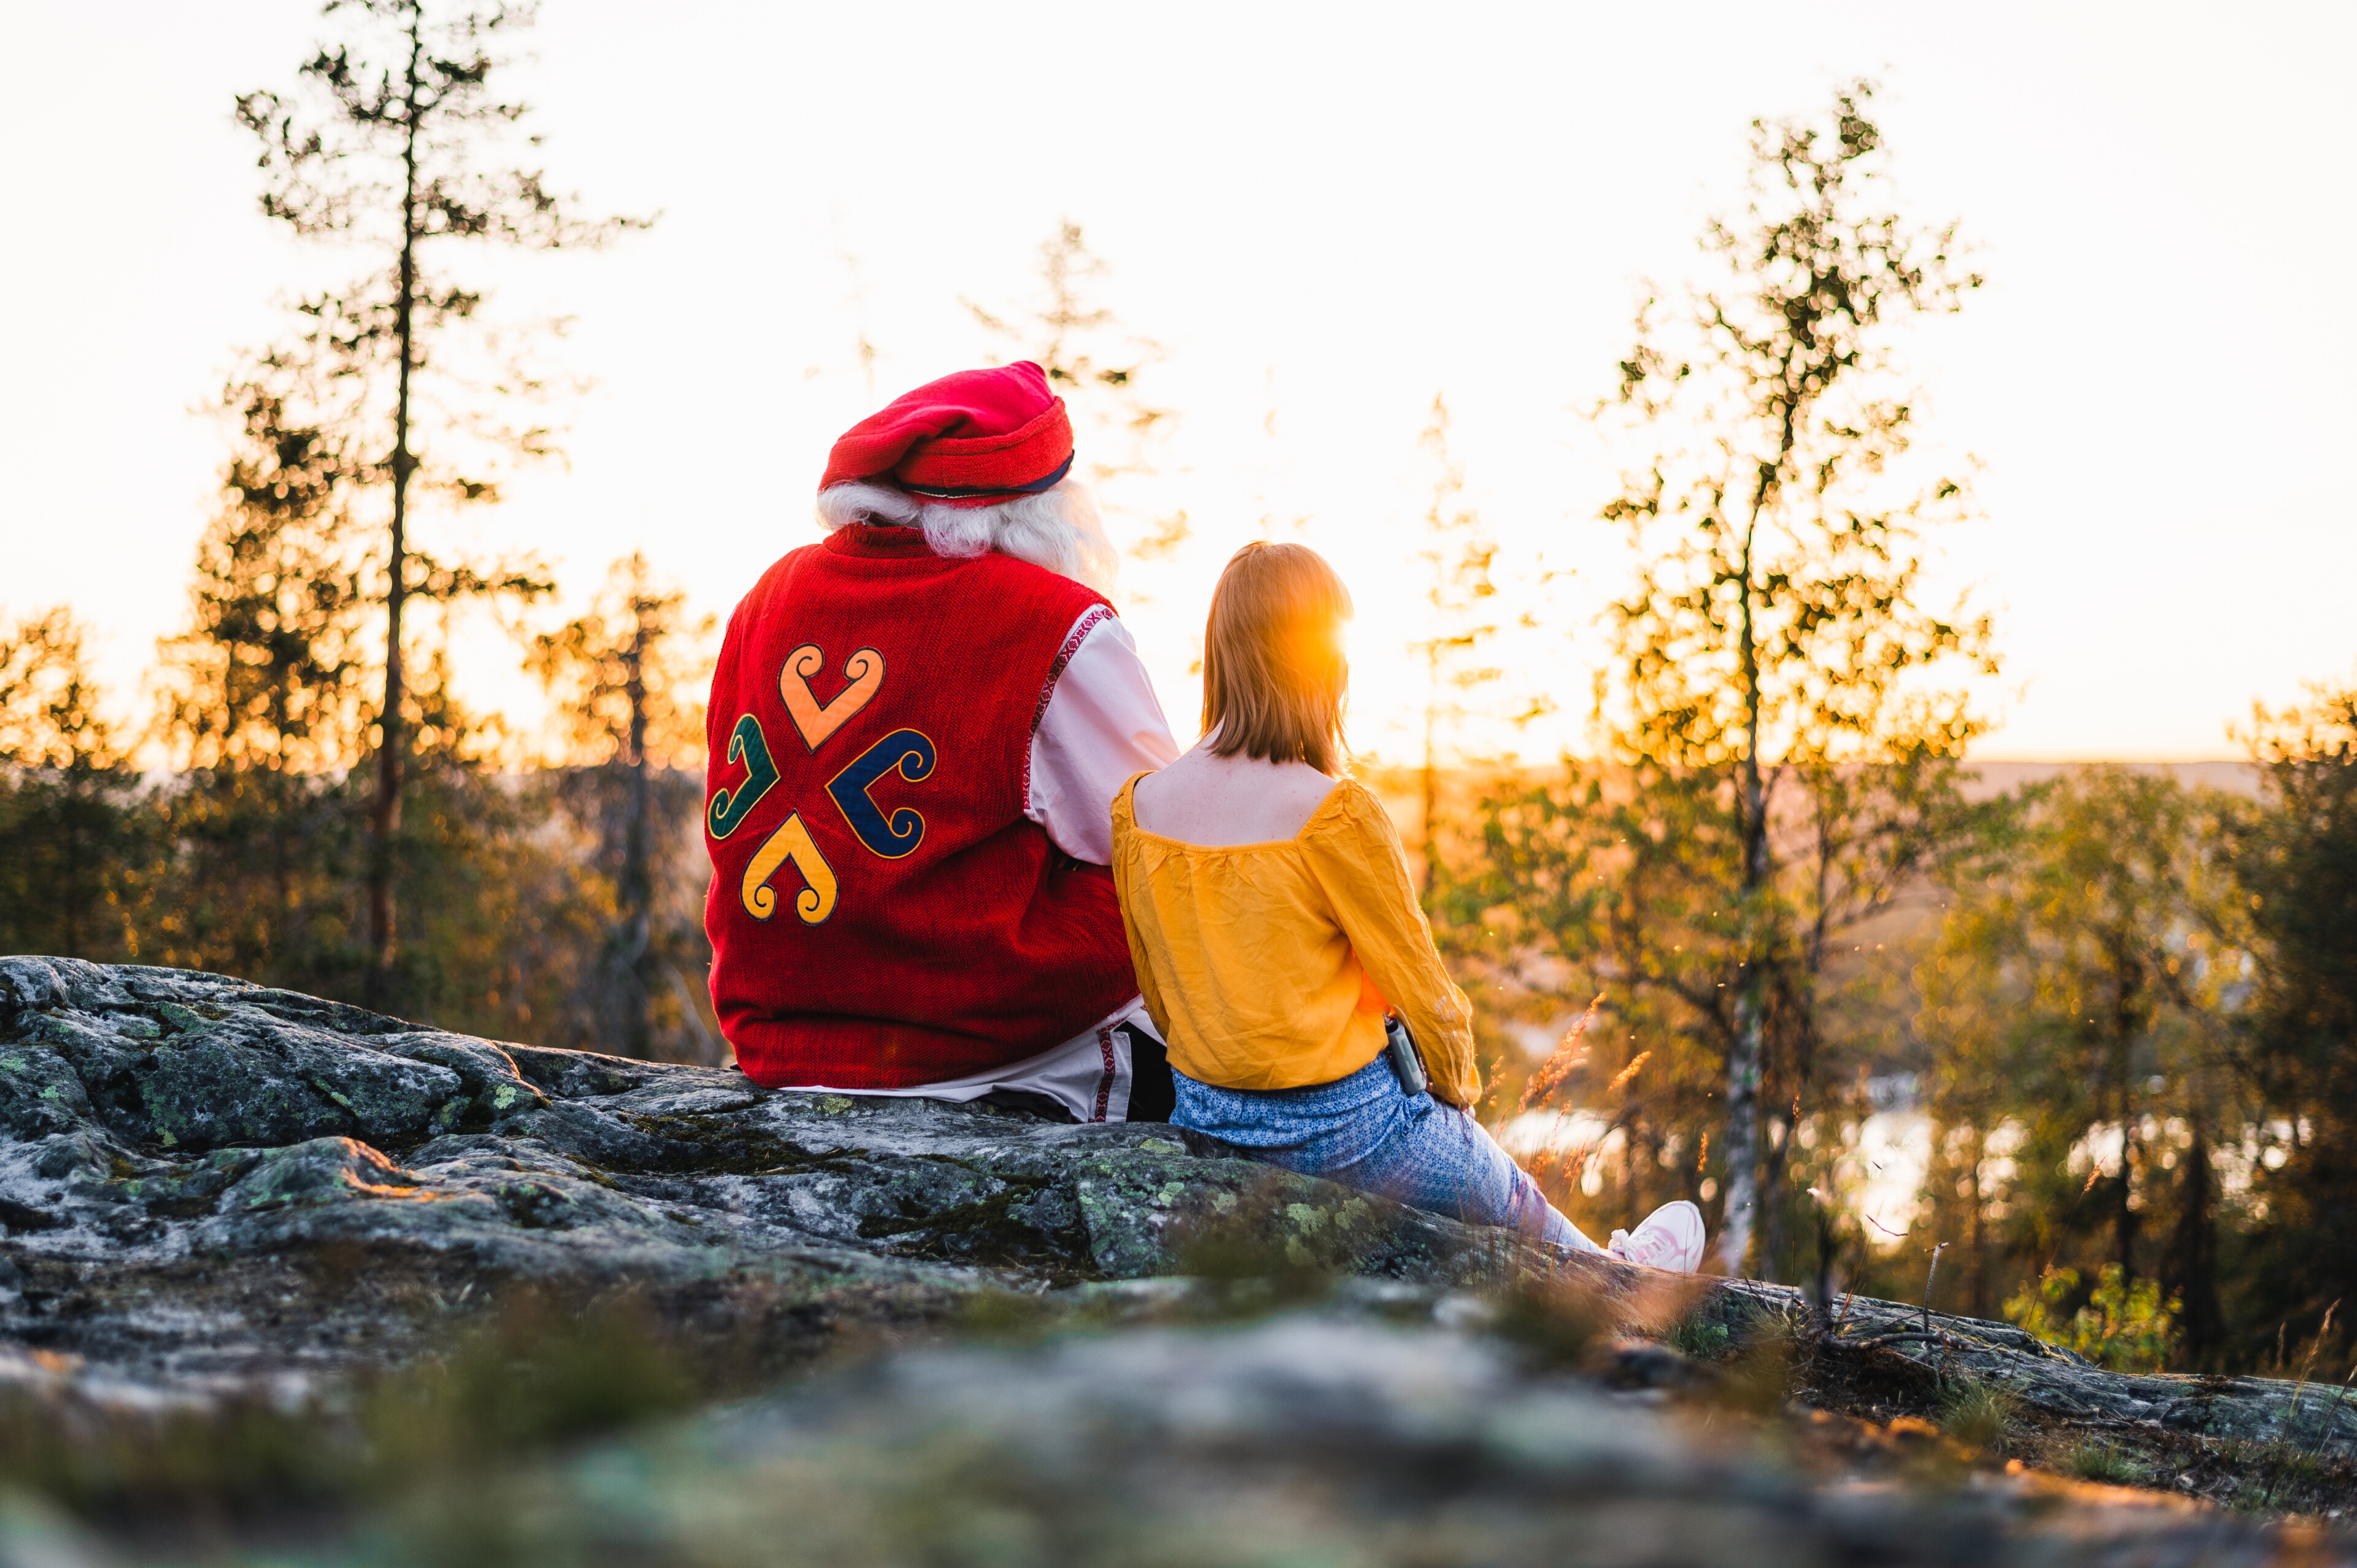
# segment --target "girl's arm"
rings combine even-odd
[[[1469,1109],[1481,1092],[1469,1002],[1442,965],[1413,886],[1397,832],[1377,798],[1358,781],[1346,779],[1337,786],[1339,810],[1319,812],[1299,839],[1305,856],[1368,976],[1407,1021],[1432,1078],[1431,1092],[1450,1104]]]

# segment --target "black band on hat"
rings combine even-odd
[[[939,499],[971,499],[1004,497],[1009,498],[1043,492],[1067,478],[1075,458],[1069,455],[1052,472],[1039,480],[1018,487],[922,487],[886,476],[878,477],[912,495]]]

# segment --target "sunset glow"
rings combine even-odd
[[[576,595],[631,547],[721,615],[775,554],[813,536],[807,500],[832,435],[901,388],[996,350],[962,300],[1004,311],[1033,291],[1037,246],[1068,215],[1111,266],[1099,300],[1166,350],[1143,384],[1175,417],[1153,477],[1112,487],[1132,532],[1183,508],[1194,533],[1171,559],[1127,564],[1123,606],[1181,728],[1197,710],[1189,668],[1210,581],[1233,545],[1265,531],[1328,552],[1353,587],[1356,736],[1387,757],[1411,751],[1423,691],[1404,645],[1419,634],[1414,531],[1432,478],[1415,440],[1435,392],[1448,395],[1470,498],[1500,541],[1502,597],[1544,623],[1507,645],[1515,692],[1555,694],[1555,727],[1469,735],[1469,746],[1543,756],[1577,735],[1597,645],[1586,619],[1629,564],[1595,513],[1629,460],[1579,413],[1607,392],[1646,285],[1692,274],[1699,219],[1738,202],[1745,123],[1812,105],[1840,73],[1876,73],[1912,210],[1960,220],[1991,283],[1968,317],[1910,338],[1932,442],[1979,460],[1980,520],[1944,539],[1941,579],[1998,609],[2007,658],[1990,757],[2230,757],[2225,725],[2351,664],[2340,585],[2357,569],[2357,532],[2334,457],[2357,413],[2355,326],[2287,285],[2294,259],[2348,253],[2352,156],[2330,69],[2351,43],[2345,12],[2287,6],[2216,27],[2117,26],[2143,11],[2013,7],[1960,19],[1882,7],[1818,8],[1835,29],[1792,29],[1753,7],[1666,15],[1489,7],[1435,34],[1415,11],[1200,10],[1179,30],[1118,9],[1042,6],[1015,33],[948,11],[907,36],[881,11],[712,5],[664,15],[587,2],[546,5],[529,81],[555,167],[617,210],[663,212],[657,229],[609,255],[500,258],[494,307],[511,318],[575,316],[560,366],[596,385],[570,408],[569,456],[451,537],[551,557]],[[67,598],[102,631],[102,671],[129,710],[156,639],[181,620],[181,578],[222,456],[221,432],[198,414],[237,346],[274,330],[274,301],[344,266],[270,232],[229,103],[316,33],[315,5],[275,0],[230,9],[38,7],[12,19],[24,58],[109,66],[39,72],[1,108],[13,146],[54,149],[8,165],[11,200],[54,241],[0,254],[0,279],[32,307],[12,322],[0,416],[13,611]],[[500,632],[482,624],[464,660],[466,688],[521,715],[535,702]],[[2215,127],[2264,125],[2268,157],[2244,158]],[[975,134],[966,86],[994,82],[992,133]],[[877,74],[849,62],[890,59],[890,112],[876,113]]]

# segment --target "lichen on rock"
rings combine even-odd
[[[651,1294],[727,1345],[762,1337],[808,1359],[842,1336],[1006,1311],[1103,1328],[1156,1305],[1354,1302],[1359,1327],[1157,1339],[1014,1359],[994,1351],[823,1388],[721,1466],[700,1445],[743,1435],[720,1416],[631,1459],[679,1498],[705,1483],[762,1491],[785,1465],[823,1497],[835,1484],[787,1431],[840,1432],[847,1455],[918,1439],[940,1400],[1046,1401],[1039,1444],[981,1410],[967,1426],[1016,1487],[1099,1474],[1152,1514],[1159,1495],[1135,1481],[1168,1462],[1210,1487],[1232,1476],[1170,1410],[1256,1411],[1234,1452],[1291,1452],[1268,1389],[1308,1402],[1298,1436],[1399,1471],[1475,1463],[1533,1481],[1432,1492],[1431,1507],[1504,1508],[1535,1530],[1558,1486],[1656,1485],[1669,1512],[1708,1498],[1722,1471],[1590,1391],[1519,1393],[1497,1337],[1510,1337],[1519,1293],[1574,1281],[1586,1296],[1570,1344],[1674,1302],[1690,1345],[1733,1348],[1786,1335],[1822,1390],[1864,1376],[1927,1407],[1957,1378],[1986,1382],[2040,1422],[2168,1444],[2266,1443],[2340,1466],[2357,1454],[2357,1406],[2265,1379],[2115,1378],[2000,1326],[1859,1299],[1828,1329],[1791,1288],[1746,1281],[1671,1282],[1263,1165],[1189,1132],[1161,1125],[1059,1124],[980,1104],[760,1090],[739,1073],[480,1040],[215,974],[14,957],[0,967],[0,1384],[58,1410],[178,1410],[246,1399],[275,1410],[391,1369],[445,1358],[482,1304],[523,1294],[561,1305]],[[1712,1513],[1736,1541],[1755,1518],[1801,1519],[1813,1544],[1791,1562],[1843,1561],[1857,1540],[1899,1541],[1930,1519],[1857,1530],[1787,1479],[1750,1468],[1742,1483],[1768,1500]],[[1650,1398],[1733,1378],[1646,1342],[1579,1363]],[[601,1551],[619,1514],[587,1505],[571,1471],[543,1476],[516,1515],[580,1521]],[[1391,1359],[1358,1407],[1343,1374],[1271,1372],[1308,1335],[1332,1355]],[[852,1510],[835,1521],[881,1551],[919,1550],[889,1512]],[[1163,1435],[1064,1464],[1089,1430],[1123,1424]],[[737,1554],[742,1543],[674,1520],[671,1547]],[[1527,1365],[1559,1372],[1560,1324],[1525,1347]],[[839,1391],[882,1390],[868,1425]],[[773,1529],[767,1503],[728,1516]],[[1211,1534],[1205,1562],[1243,1546]],[[572,1537],[554,1523],[534,1551]]]
[[[328,1247],[369,1249],[376,1270],[460,1265],[492,1282],[692,1281],[749,1272],[773,1279],[926,1281],[963,1289],[1031,1288],[1171,1273],[1203,1224],[1247,1207],[1276,1217],[1258,1239],[1299,1265],[1440,1283],[1493,1276],[1523,1244],[1253,1163],[1168,1125],[1060,1125],[978,1104],[762,1091],[738,1073],[480,1040],[219,975],[16,957],[0,963],[0,1213],[27,1255],[96,1272],[127,1291],[143,1272]],[[22,1302],[0,1316],[0,1330],[80,1344],[54,1305]],[[156,1365],[175,1353],[165,1334],[148,1337]],[[254,1345],[256,1367],[273,1362],[265,1337]]]

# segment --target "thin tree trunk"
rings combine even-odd
[[[1425,724],[1420,826],[1423,861],[1419,893],[1428,907],[1435,878],[1435,825],[1437,788],[1437,754],[1438,656],[1436,650],[1427,652],[1428,691]]]
[[[1764,784],[1760,765],[1761,694],[1751,587],[1751,563],[1757,520],[1756,508],[1752,528],[1747,531],[1738,585],[1741,591],[1740,651],[1746,708],[1746,734],[1739,784],[1744,850],[1740,903],[1747,956],[1738,978],[1734,1032],[1727,1057],[1727,1099],[1723,1156],[1726,1174],[1718,1256],[1726,1273],[1742,1274],[1749,1251],[1760,1203],[1758,1098],[1764,1056],[1765,977],[1758,926],[1763,916],[1760,906],[1770,875]]]
[[[1986,1133],[1976,1114],[1972,1148],[1973,1155],[1970,1178],[1971,1242],[1974,1268],[1970,1296],[1970,1315],[1978,1320],[1988,1318],[1986,1232],[1986,1208],[1981,1179],[1981,1167],[1986,1157]]]
[[[2172,1249],[2171,1287],[2182,1304],[2179,1320],[2186,1335],[2186,1348],[2195,1366],[2205,1365],[2224,1339],[2224,1327],[2217,1287],[2217,1242],[2214,1208],[2215,1185],[2212,1168],[2205,1112],[2197,1101],[2190,1115],[2190,1143],[2182,1183],[2182,1206]]]
[[[81,885],[83,818],[72,764],[59,770],[59,800],[64,813],[66,864],[64,877],[65,951],[68,956],[88,958],[98,956],[82,951]]]
[[[393,890],[394,844],[400,825],[404,768],[403,616],[406,591],[405,550],[406,496],[414,465],[410,438],[416,270],[419,104],[421,95],[422,13],[412,12],[404,161],[403,240],[398,267],[394,332],[398,359],[388,571],[385,669],[367,880],[370,955],[367,993],[371,1005],[390,1004],[396,938]]]
[[[621,903],[624,918],[622,960],[627,977],[621,988],[619,1023],[623,1055],[640,1058],[651,1056],[650,994],[656,970],[651,940],[652,890],[650,863],[651,784],[646,749],[647,694],[643,667],[647,636],[642,610],[635,626],[629,660],[628,696],[630,712],[628,759],[631,776],[625,823]]]
[[[274,763],[265,774],[272,815],[267,830],[271,862],[271,880],[274,906],[266,941],[271,956],[272,980],[284,984],[294,980],[287,959],[296,949],[293,928],[295,921],[289,838],[296,821],[283,773]]]
[[[2113,1020],[2113,1067],[2121,1131],[2121,1167],[2115,1219],[2116,1257],[2124,1285],[2136,1277],[2135,1258],[2136,1218],[2132,1204],[2136,1146],[2132,1087],[2131,1083],[2133,1024],[2131,1006],[2132,983],[2125,961],[2115,971],[2115,1003]]]

